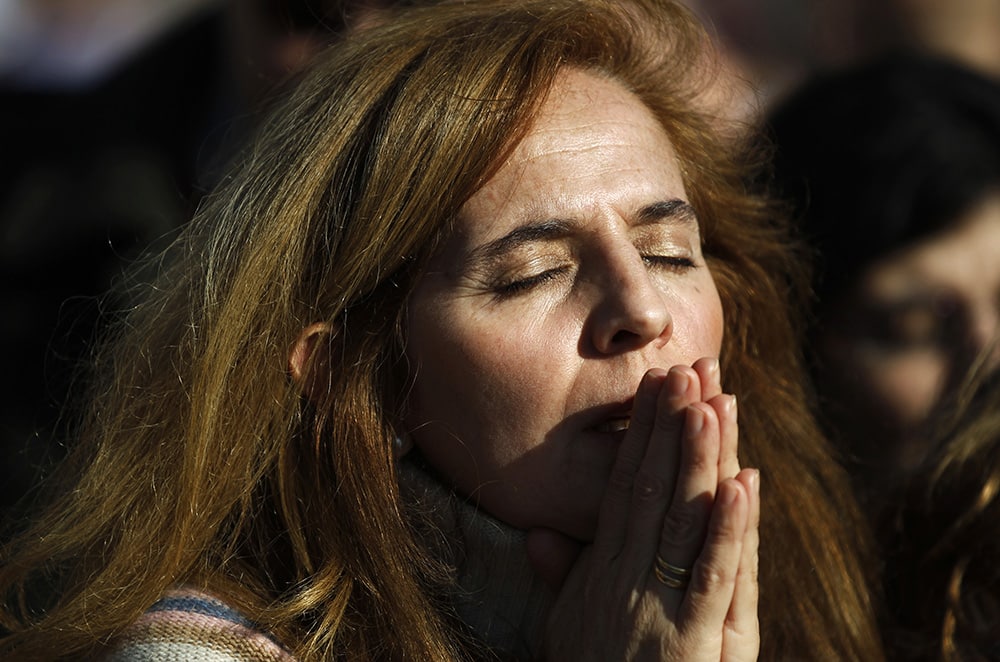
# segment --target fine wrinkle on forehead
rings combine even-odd
[[[505,168],[518,163],[529,163],[546,156],[582,153],[597,148],[605,148],[611,146],[630,148],[634,147],[631,141],[635,128],[635,124],[613,116],[595,117],[590,109],[581,108],[573,112],[546,113],[515,148],[505,164]],[[616,107],[622,108],[623,115],[635,107],[646,108],[636,99],[634,104],[619,103],[603,104],[603,111]],[[669,140],[663,128],[650,113],[641,123],[647,123],[652,131],[660,133]],[[578,115],[580,120],[567,127],[565,119],[574,119]]]
[[[456,231],[452,236],[449,262],[454,266],[481,267],[521,248],[555,242],[582,231],[591,219],[610,214],[620,217],[628,227],[663,223],[698,230],[697,218],[687,201],[668,133],[642,101],[617,82],[583,71],[567,70],[559,76],[527,132],[490,179],[463,206],[458,215]]]
[[[568,67],[558,73],[546,98],[535,117],[525,137],[512,153],[530,159],[533,155],[531,151],[526,151],[529,146],[543,148],[550,135],[566,135],[565,120],[580,116],[587,118],[572,129],[574,133],[588,134],[592,131],[607,138],[607,126],[618,127],[625,136],[634,126],[619,119],[619,115],[628,115],[631,108],[641,107],[649,124],[660,131],[664,130],[640,98],[619,81],[600,72]],[[594,119],[594,109],[599,109],[606,117]],[[612,111],[617,108],[623,109],[621,114]],[[619,131],[611,131],[612,136]]]

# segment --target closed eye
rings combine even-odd
[[[570,266],[561,266],[541,272],[531,276],[497,284],[493,286],[493,289],[496,299],[500,300],[513,297],[519,294],[530,290],[544,283],[555,280],[569,271]]]
[[[643,255],[642,258],[646,265],[651,268],[666,269],[671,271],[680,272],[686,271],[697,267],[697,264],[691,258],[684,256]]]

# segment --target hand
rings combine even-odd
[[[668,372],[656,368],[645,375],[636,395],[631,424],[623,442],[604,497],[593,544],[584,548],[551,530],[529,531],[528,551],[539,572],[558,592],[548,627],[545,649],[548,660],[755,660],[760,646],[757,613],[757,557],[759,510],[759,478],[756,470],[741,470],[737,459],[738,433],[735,399],[722,393],[717,360],[701,359],[691,367],[676,366]],[[689,580],[669,569],[659,563],[690,570]]]

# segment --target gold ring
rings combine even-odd
[[[659,567],[654,567],[654,575],[656,576],[657,580],[669,588],[685,591],[689,583],[687,579],[667,575]]]
[[[656,579],[669,588],[685,591],[690,581],[691,570],[670,564],[657,553],[653,570]]]
[[[664,572],[683,577],[688,577],[692,574],[690,569],[684,568],[671,564],[665,560],[658,553],[655,559],[657,567],[664,571]]]

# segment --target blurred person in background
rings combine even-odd
[[[744,80],[735,103],[735,112],[754,121],[810,76],[819,71],[841,68],[903,48],[916,52],[939,55],[965,64],[995,78],[1000,76],[1000,0],[890,0],[884,3],[860,0],[684,0],[711,28],[735,78]]]
[[[956,60],[976,69],[993,78],[1000,80],[1000,0],[894,0],[890,4],[894,8],[907,43]]]
[[[808,344],[814,379],[827,427],[847,451],[861,492],[877,502],[928,455],[936,413],[955,397],[971,367],[995,370],[998,355],[993,348],[1000,318],[1000,84],[952,61],[921,55],[898,55],[813,79],[770,116],[776,145],[776,187],[789,198],[819,259],[814,318]]]

